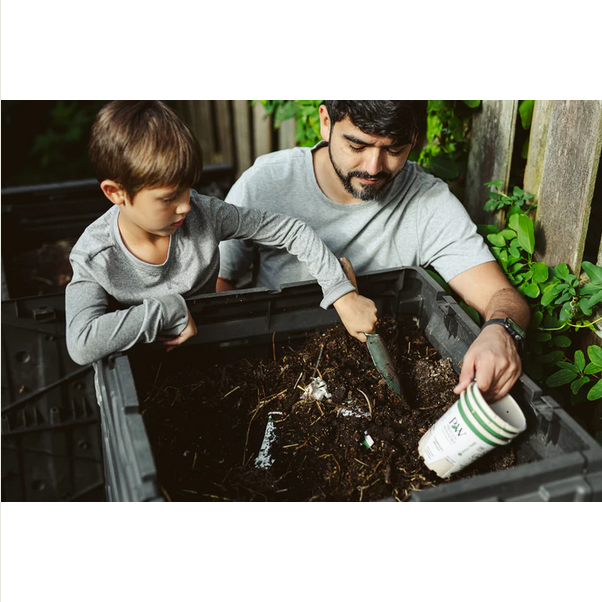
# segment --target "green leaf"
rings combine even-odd
[[[584,369],[585,367],[585,357],[584,353],[580,350],[576,350],[574,356],[574,360],[575,364],[581,373]]]
[[[602,379],[596,383],[588,393],[587,395],[587,399],[591,401],[594,401],[602,398]]]
[[[534,229],[533,222],[525,214],[520,214],[518,217],[518,238],[520,246],[529,253],[533,255],[535,242],[534,239]]]
[[[540,292],[537,284],[531,282],[529,283],[525,283],[520,286],[519,290],[529,298],[537,298]]]
[[[559,278],[563,280],[566,280],[570,273],[568,267],[566,263],[562,263],[560,264],[554,268],[555,275]]]
[[[578,368],[573,364],[569,362],[565,361],[560,361],[555,364],[560,368],[570,370],[578,374],[579,372]]]
[[[499,232],[498,228],[494,225],[485,224],[481,224],[477,226],[477,231],[481,236],[485,236],[485,237],[489,234],[493,234]]]
[[[460,174],[460,166],[452,159],[445,155],[439,155],[441,156],[432,157],[429,162],[429,168],[432,174],[446,181],[458,178]]]
[[[533,282],[539,283],[543,283],[548,279],[549,273],[547,265],[543,262],[537,262],[532,265],[533,277]]]
[[[579,294],[582,296],[590,296],[598,294],[602,290],[602,286],[598,284],[591,283],[587,283],[579,288]]]
[[[498,188],[499,189],[503,187],[503,180],[493,180],[495,181],[485,182],[484,186],[489,188],[494,187]]]
[[[602,349],[597,345],[588,346],[587,352],[590,360],[593,363],[597,366],[602,366]]]
[[[601,372],[602,372],[602,366],[598,366],[593,363],[588,363],[584,371],[585,374],[595,374]]]
[[[602,284],[602,267],[595,265],[588,261],[582,261],[581,268],[585,271],[589,278],[591,283]]]
[[[500,234],[488,234],[487,237],[488,241],[493,245],[497,247],[504,247],[506,244],[506,239]]]
[[[508,216],[508,223],[509,227],[518,232],[519,226],[519,216],[523,214],[519,213],[514,213],[514,214]]]
[[[585,316],[589,316],[592,314],[592,310],[589,304],[589,299],[587,298],[581,298],[579,302],[579,306],[582,312]]]
[[[554,338],[553,341],[555,345],[562,348],[566,348],[570,347],[571,343],[571,339],[566,336],[562,335]]]
[[[587,376],[583,376],[577,380],[572,382],[571,385],[571,390],[574,395],[577,395],[582,386],[587,383],[591,381],[590,380]]]
[[[519,113],[521,118],[521,122],[523,129],[528,130],[531,126],[535,100],[523,100],[519,106]]]
[[[554,291],[555,287],[551,286],[546,288],[542,296],[541,301],[542,306],[547,307],[557,297],[558,293]]]
[[[515,231],[510,229],[505,229],[500,232],[500,233],[505,239],[510,240],[514,239],[517,235]]]
[[[552,335],[549,333],[542,333],[536,332],[533,336],[534,340],[538,341],[539,342],[544,342],[549,341],[552,339]]]
[[[576,379],[577,373],[567,369],[563,369],[551,375],[551,376],[546,379],[546,385],[552,387],[556,387],[561,386],[567,384],[571,382]]]
[[[600,291],[600,292],[594,295],[587,301],[587,305],[590,309],[592,308],[600,302],[602,301],[602,291]]]
[[[471,108],[475,108],[479,106],[481,102],[480,100],[464,100],[463,102],[468,106]]]

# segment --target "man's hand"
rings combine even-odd
[[[454,394],[461,394],[476,377],[477,385],[486,400],[492,402],[508,394],[511,388],[521,374],[521,361],[515,343],[503,326],[494,324],[486,327],[480,334],[468,350],[464,357],[459,383],[454,390]]]
[[[161,342],[165,346],[167,352],[171,351],[189,339],[197,334],[197,328],[195,323],[189,310],[189,317],[187,325],[177,338],[170,340]]]
[[[216,293],[219,293],[234,290],[236,288],[232,282],[223,278],[218,277],[216,284]]]
[[[373,332],[377,321],[377,310],[373,301],[354,292],[351,292],[344,295],[332,304],[338,313],[345,327],[352,336],[363,342],[366,342],[366,337],[364,333],[368,333]]]

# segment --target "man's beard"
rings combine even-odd
[[[352,195],[355,199],[366,201],[379,200],[388,183],[399,174],[392,175],[384,172],[373,175],[366,172],[352,171],[345,175],[336,164],[331,153],[331,147],[328,146],[329,155],[333,168],[343,185],[346,191]],[[363,189],[359,190],[353,187],[351,181],[353,177],[368,179],[374,177],[374,184],[361,184]]]

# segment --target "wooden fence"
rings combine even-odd
[[[270,152],[295,146],[294,130],[295,124],[293,120],[285,121],[279,129],[273,127],[272,117],[268,115],[260,102],[253,103],[248,100],[191,100],[174,102],[177,109],[193,130],[202,146],[205,164],[227,163],[234,166],[237,177],[252,164],[257,157]]]

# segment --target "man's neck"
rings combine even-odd
[[[328,150],[328,146],[324,145],[317,149],[313,153],[313,165],[314,171],[318,185],[326,197],[335,202],[342,204],[359,204],[361,200],[354,198],[352,194],[345,190],[343,184],[335,171],[329,156]]]

